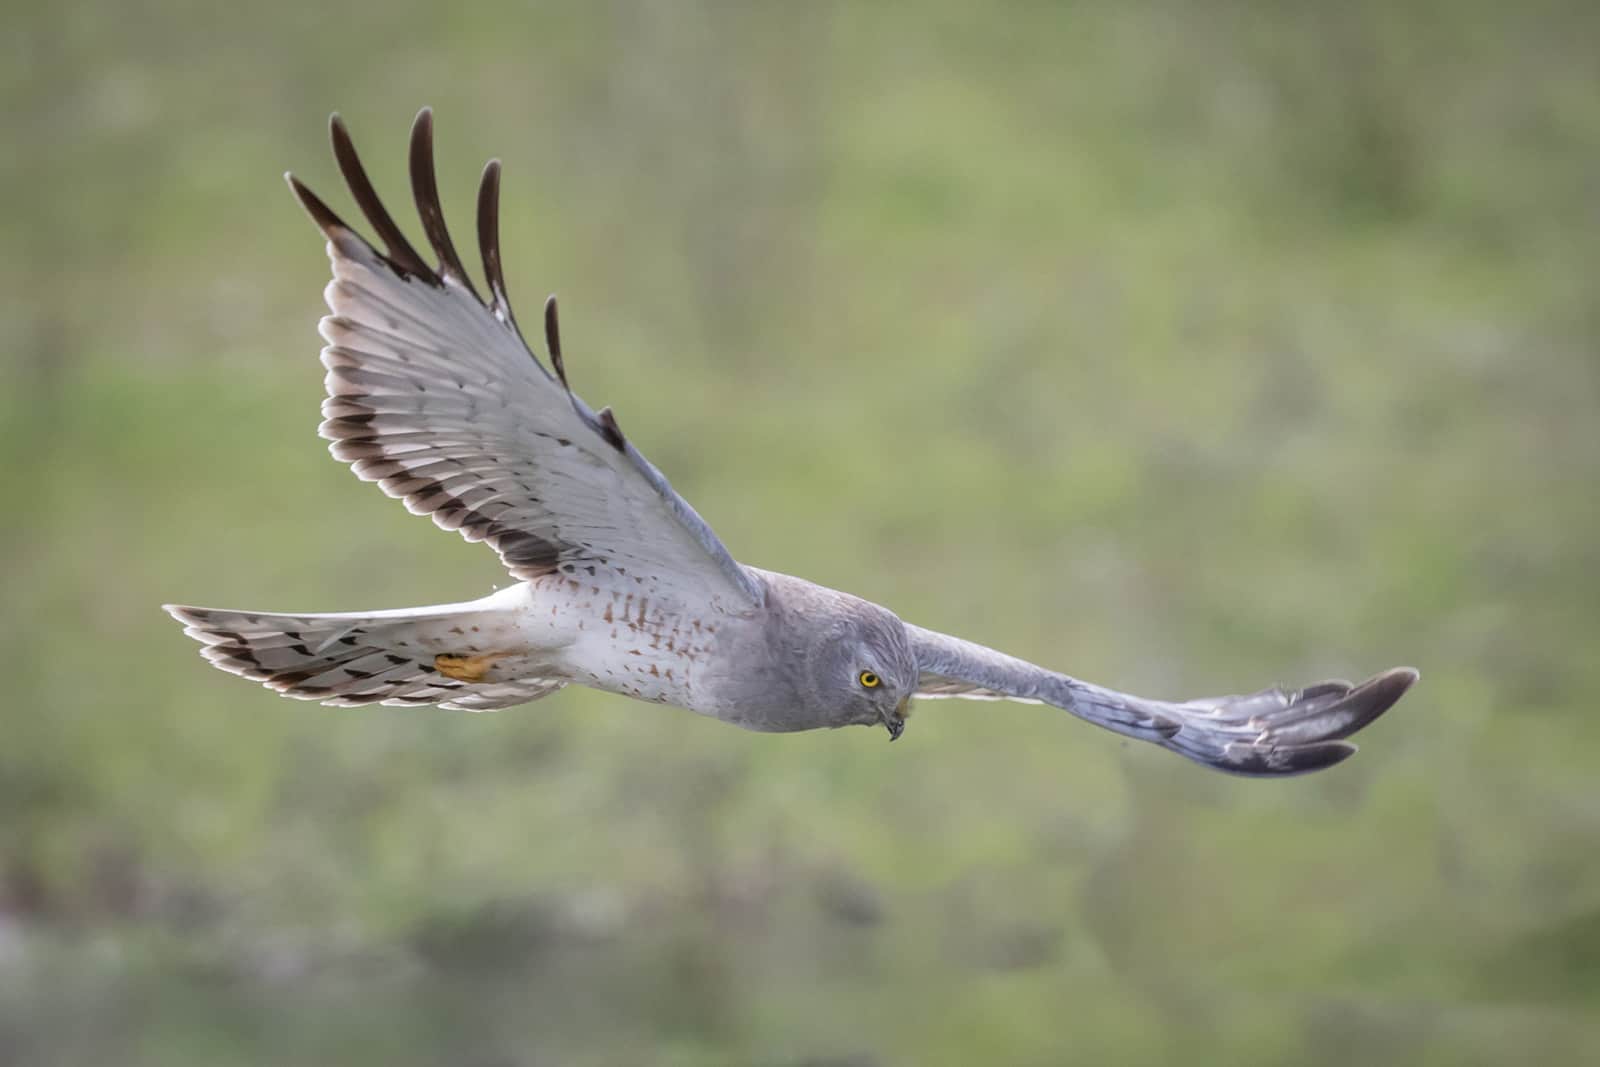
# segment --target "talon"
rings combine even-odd
[[[434,659],[434,667],[442,674],[452,679],[467,683],[481,683],[495,662],[508,656],[511,653],[486,653],[477,655],[459,656],[443,654],[436,655]]]

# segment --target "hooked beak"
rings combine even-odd
[[[904,731],[909,701],[909,697],[901,700],[892,713],[884,717],[884,724],[889,734],[890,741],[892,742],[898,739]]]

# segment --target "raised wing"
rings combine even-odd
[[[761,603],[761,585],[734,560],[704,521],[624,436],[608,407],[596,413],[567,387],[554,297],[545,306],[545,329],[553,373],[540,363],[522,337],[506,294],[498,240],[499,162],[486,165],[478,194],[478,237],[489,299],[479,298],[444,224],[434,168],[431,111],[423,109],[411,129],[410,173],[416,207],[438,263],[431,267],[413,248],[380,201],[337,114],[330,122],[334,152],[349,189],[386,251],[378,252],[291,174],[290,186],[326,238],[334,276],[324,294],[332,313],[320,322],[327,391],[320,430],[334,456],[416,512],[471,541],[488,541],[514,576],[527,580],[556,572],[638,593],[744,611]]]
[[[1117,733],[1158,744],[1214,769],[1241,775],[1276,776],[1299,774],[1330,767],[1355,753],[1356,746],[1344,740],[1384,714],[1420,676],[1412,667],[1392,668],[1355,687],[1345,682],[1324,682],[1295,691],[1272,688],[1247,696],[1227,696],[1176,703],[1147,699],[1095,686],[968,641],[915,626],[908,626],[921,672],[916,697],[1016,701],[1050,704]]]

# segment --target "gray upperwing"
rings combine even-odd
[[[376,193],[338,116],[330,123],[334,151],[347,185],[386,250],[379,252],[296,179],[289,179],[295,194],[326,237],[334,278],[325,291],[331,314],[321,323],[327,392],[321,431],[336,458],[437,525],[493,547],[514,576],[529,580],[557,571],[646,595],[672,595],[687,603],[708,602],[737,613],[761,605],[764,587],[730,555],[705,521],[625,437],[609,409],[593,410],[568,388],[553,297],[545,308],[545,326],[553,375],[522,338],[505,291],[498,237],[499,165],[486,166],[479,194],[478,237],[489,291],[485,301],[469,279],[444,222],[435,175],[431,113],[424,108],[413,126],[410,157],[413,198],[439,265],[431,267],[405,238]]]
[[[1335,680],[1292,690],[1275,687],[1245,696],[1228,696],[1177,703],[1147,699],[1093,685],[959,638],[908,624],[921,671],[917,696],[928,698],[1005,699],[1050,704],[1117,733],[1156,743],[1196,762],[1229,773],[1256,776],[1277,776],[1304,773],[1332,766],[1353,754],[1357,748],[1345,739],[1376,720],[1418,680],[1418,672],[1408,667],[1392,668],[1358,685]]]
[[[1161,744],[1180,728],[1148,702],[1100,688],[987,647],[907,623],[919,667],[917,697],[1010,700],[1053,705],[1119,734]]]

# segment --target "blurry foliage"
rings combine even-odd
[[[1594,275],[1600,159],[1600,9],[1589,3],[832,4],[350,5],[40,4],[11,8],[0,52],[10,151],[0,155],[2,481],[14,515],[0,534],[8,683],[0,761],[0,1062],[767,1064],[1573,1062],[1600,1045],[1600,724],[1590,695],[1600,690],[1600,322]],[[420,103],[437,107],[446,204],[466,232],[476,167],[503,156],[507,271],[524,309],[560,288],[577,388],[618,409],[631,434],[745,559],[879,598],[910,617],[1124,688],[1183,696],[1416,663],[1425,682],[1337,772],[1281,784],[1224,779],[1032,707],[930,704],[893,750],[865,731],[769,738],[583,691],[494,717],[292,704],[206,669],[155,606],[164,599],[319,611],[462,599],[503,580],[490,556],[412,519],[329,461],[315,435],[322,252],[277,178],[285,166],[343,204],[320,124],[331,108],[347,115],[380,187],[402,203],[404,128]]]

